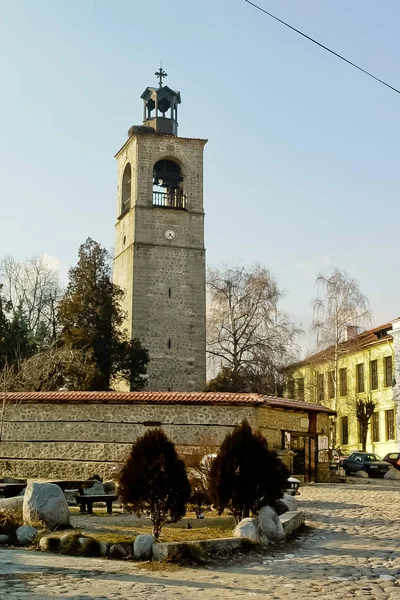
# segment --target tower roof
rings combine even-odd
[[[181,97],[180,92],[176,90],[172,90],[169,86],[163,86],[158,88],[152,87],[147,87],[142,94],[141,98],[146,101],[155,96],[162,97],[166,95],[174,96],[178,104],[182,103],[181,102]]]

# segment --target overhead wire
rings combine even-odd
[[[317,45],[323,49],[357,69],[380,83],[394,91],[400,94],[400,90],[389,84],[361,67],[318,41],[274,15],[255,3],[250,0],[243,0],[248,4],[252,6],[295,32]]]

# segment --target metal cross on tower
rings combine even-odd
[[[167,77],[168,75],[163,69],[161,65],[160,68],[155,74],[157,78],[158,76],[159,82],[159,87],[162,87],[163,82],[163,78]]]

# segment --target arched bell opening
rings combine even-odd
[[[186,210],[187,206],[186,201],[186,196],[184,192],[184,178],[179,165],[171,159],[161,159],[154,165],[153,174],[153,206],[182,210]]]
[[[125,167],[122,180],[121,199],[121,214],[125,213],[130,209],[131,205],[131,186],[132,172],[130,162]]]

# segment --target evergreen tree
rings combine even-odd
[[[162,528],[169,517],[175,523],[186,514],[186,507],[190,494],[190,486],[183,461],[178,456],[174,445],[160,428],[148,432],[135,443],[121,473],[120,480],[120,493],[125,503],[132,505],[133,510],[140,512],[146,510],[150,511],[154,537],[158,539]]]
[[[222,443],[218,454],[211,466],[210,479],[210,494],[215,506],[221,515],[224,509],[229,509],[237,521],[249,516],[250,512],[255,513],[264,505],[274,506],[277,500],[283,496],[289,472],[280,460],[275,452],[269,451],[266,439],[259,433],[253,433],[248,422],[244,420],[240,427],[235,428],[234,432],[227,435]]]
[[[123,291],[111,281],[111,270],[108,252],[90,237],[80,246],[78,264],[69,270],[69,280],[65,295],[59,304],[58,318],[61,329],[60,341],[73,348],[90,351],[96,368],[93,375],[90,390],[108,390],[113,378],[117,376],[119,368],[123,365],[125,377],[131,382],[143,381],[140,376],[145,374],[148,360],[147,352],[140,345],[139,341],[135,340],[137,353],[132,352],[132,344],[127,342],[121,329],[124,317],[120,304],[123,297]]]

